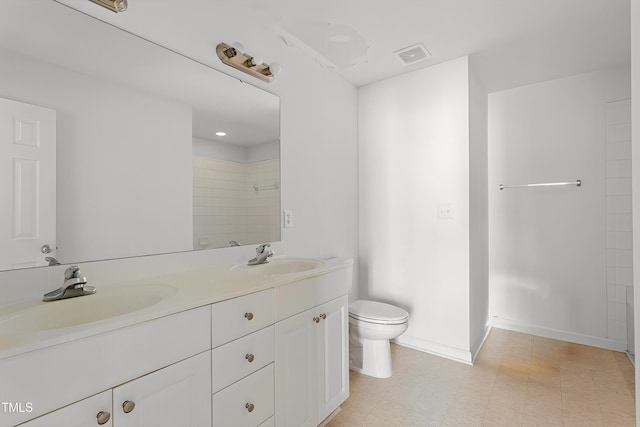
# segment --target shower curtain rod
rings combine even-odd
[[[531,184],[513,185],[506,185],[500,184],[499,189],[503,190],[506,188],[514,188],[531,187],[554,186],[558,186],[575,185],[579,187],[582,185],[581,180],[575,180],[577,181],[565,182],[540,183]]]

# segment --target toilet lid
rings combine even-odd
[[[387,324],[399,324],[407,321],[409,314],[404,310],[389,304],[374,301],[364,300],[357,300],[349,305],[349,316],[356,319],[372,323]]]

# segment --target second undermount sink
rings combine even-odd
[[[232,268],[232,270],[241,271],[245,271],[249,273],[254,273],[260,275],[284,275],[305,272],[316,269],[324,265],[324,261],[313,259],[299,258],[281,257],[279,258],[270,258],[268,263],[256,265],[239,265]]]
[[[177,293],[177,288],[167,285],[145,284],[126,286],[112,286],[98,287],[97,294],[49,302],[40,301],[20,304],[7,309],[0,313],[0,335],[13,335],[27,333],[36,333],[71,327],[107,319],[113,318],[138,311],[154,305]]]

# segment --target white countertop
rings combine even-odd
[[[74,325],[74,309],[81,309],[81,304],[91,298],[93,303],[101,300],[108,301],[109,296],[132,289],[152,285],[164,285],[164,289],[171,289],[171,293],[159,302],[144,308],[113,317],[67,327],[45,330],[34,332],[10,333],[5,331],[0,333],[0,360],[23,353],[88,337],[214,303],[271,288],[338,270],[353,265],[353,259],[332,258],[324,261],[319,267],[301,272],[269,275],[250,272],[246,269],[235,269],[228,265],[218,265],[207,268],[112,284],[89,283],[97,288],[96,294],[59,301],[43,302],[41,300],[25,301],[15,304],[0,306],[0,324],[19,315],[24,310],[37,310],[51,304],[66,304],[65,310],[60,315],[69,317],[64,319],[67,324]],[[14,321],[17,331],[21,329],[18,322]],[[276,256],[273,260],[287,258]]]

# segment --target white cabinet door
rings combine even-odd
[[[275,374],[276,425],[280,427],[307,426],[316,426],[329,415],[347,398],[349,393],[348,348],[348,297],[344,296],[276,323],[275,335],[276,339],[275,354],[276,376]]]
[[[317,316],[315,308],[276,323],[275,332],[275,416],[276,425],[282,427],[291,427],[316,426],[318,417],[317,400],[318,381],[317,366],[317,331],[320,325],[313,320]]]
[[[56,245],[56,111],[38,106],[0,98],[0,199],[9,203],[0,210],[0,270],[48,265],[44,258],[48,256],[54,257]],[[42,252],[44,245],[49,245],[51,251],[46,254]]]
[[[211,352],[208,351],[182,361],[113,389],[114,427],[198,427],[211,425]]]
[[[108,390],[40,417],[20,425],[20,427],[55,427],[59,426],[70,427],[85,427],[94,426],[113,427],[111,412],[112,408],[112,397],[111,390]]]
[[[319,421],[323,420],[333,412],[349,395],[348,335],[348,297],[345,296],[324,304],[319,307],[321,321],[319,322],[318,337],[318,382],[319,388],[318,393]]]

